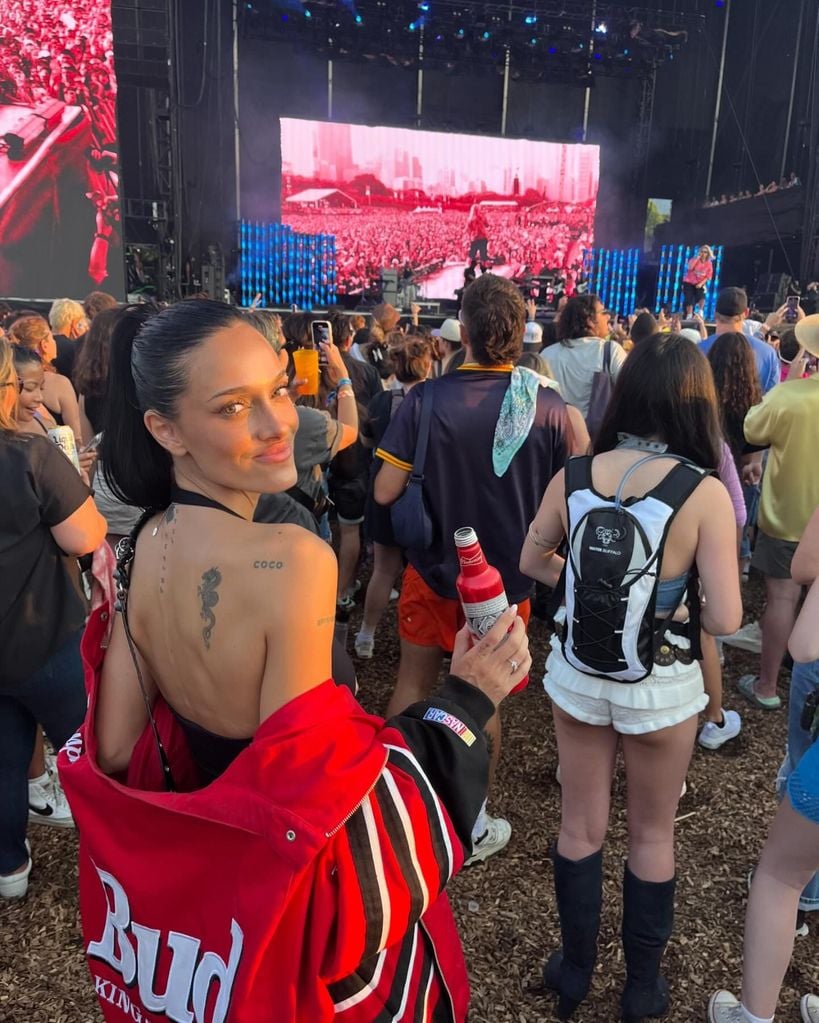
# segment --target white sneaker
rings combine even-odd
[[[69,828],[74,826],[73,816],[60,784],[57,776],[51,776],[47,773],[28,782],[29,802],[29,821],[57,827]]]
[[[719,725],[715,722],[706,722],[701,729],[698,739],[699,744],[706,749],[715,750],[719,748],[725,743],[737,737],[741,730],[742,724],[740,715],[735,710],[723,710],[723,724]]]
[[[800,1006],[801,1016],[803,1023],[819,1023],[819,997],[812,994],[806,994],[801,1000]]]
[[[26,895],[28,886],[29,878],[33,864],[31,853],[30,843],[27,839],[25,843],[28,856],[28,861],[25,869],[19,873],[7,875],[0,875],[0,898],[21,898]]]
[[[355,652],[357,657],[361,659],[371,659],[374,651],[374,637],[361,637],[360,634],[355,637]]]
[[[481,837],[473,843],[473,849],[472,853],[465,862],[465,867],[484,861],[491,856],[500,851],[507,845],[511,837],[512,829],[510,823],[502,818],[493,818],[487,814],[487,829]]]
[[[749,622],[732,635],[721,637],[724,644],[753,653],[757,654],[761,653],[762,639],[762,631],[758,622]]]
[[[742,1010],[740,1001],[731,993],[725,990],[719,990],[712,995],[708,1007],[708,1023],[744,1023],[746,1018]]]

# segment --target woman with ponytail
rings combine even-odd
[[[465,1020],[468,991],[463,959],[443,886],[461,866],[486,789],[488,758],[482,731],[497,705],[530,668],[524,627],[511,610],[474,648],[463,630],[452,657],[453,674],[430,703],[416,705],[387,723],[362,712],[349,689],[333,683],[331,667],[337,568],[331,547],[298,525],[253,523],[259,494],[285,491],[296,482],[292,439],[298,419],[287,388],[287,352],[276,352],[240,312],[218,302],[188,300],[157,314],[135,307],[126,311],[114,331],[101,459],[112,490],[123,500],[149,510],[119,550],[117,616],[105,651],[107,608],[91,615],[84,642],[90,708],[83,731],[60,755],[60,773],[80,832],[80,898],[89,963],[105,1019],[120,1020],[121,997],[145,1016],[158,1012],[235,1022],[273,1014],[278,1021],[330,1022],[343,1010],[348,1023],[365,1023],[388,1012]]]

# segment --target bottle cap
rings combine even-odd
[[[460,548],[464,548],[472,546],[476,544],[478,540],[475,530],[471,527],[464,527],[456,530],[454,536],[455,545]]]

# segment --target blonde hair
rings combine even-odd
[[[11,346],[5,338],[0,337],[0,387],[9,384],[13,384],[16,379],[16,373],[13,362]],[[0,403],[0,432],[16,432],[16,423],[13,417],[13,408],[7,412]]]
[[[79,302],[66,298],[54,300],[50,309],[48,321],[53,332],[60,334],[66,334],[75,321],[86,318],[85,310]]]

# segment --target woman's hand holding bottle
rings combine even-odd
[[[526,629],[522,619],[517,616],[517,605],[511,605],[498,619],[491,629],[477,642],[466,625],[457,634],[452,657],[451,673],[480,689],[497,706],[529,673],[532,663]]]

